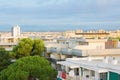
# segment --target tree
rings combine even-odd
[[[41,54],[44,50],[44,42],[43,41],[39,39],[35,39],[34,42],[33,48],[32,51],[32,55],[43,55]]]
[[[19,59],[14,63],[9,66],[8,68],[3,70],[0,74],[0,80],[35,80],[36,78],[40,80],[54,80],[55,76],[56,78],[57,73],[50,65],[50,64],[45,58],[38,56],[27,56],[29,57],[24,57]]]
[[[115,41],[120,41],[120,37],[109,37],[108,40],[113,40],[111,41],[117,40]]]
[[[0,47],[0,71],[6,68],[8,68],[6,67],[10,64],[10,60],[8,52],[4,49],[5,48]]]
[[[14,53],[14,54],[16,58],[20,58],[26,56],[28,56],[33,55],[31,56],[36,55],[41,55],[41,54],[44,50],[44,43],[41,39],[37,39],[33,40],[29,38],[25,38],[21,40],[20,41],[18,44],[19,45],[16,45],[13,49],[13,53],[11,51],[12,55]]]

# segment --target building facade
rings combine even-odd
[[[11,32],[13,37],[16,37],[20,36],[20,27],[18,25],[11,28],[13,29],[11,31],[13,32]]]

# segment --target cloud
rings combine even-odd
[[[49,24],[47,25],[52,24],[79,24],[93,22],[106,22],[106,24],[109,20],[111,22],[112,20],[115,24],[118,21],[120,21],[120,4],[119,6],[120,1],[118,0],[10,0],[12,1],[6,0],[0,0],[0,18],[1,24],[16,24],[14,23],[21,24]],[[82,23],[79,23],[80,22]]]

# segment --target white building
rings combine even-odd
[[[109,41],[106,39],[86,39],[82,38],[78,39],[78,38],[73,39],[59,38],[61,39],[57,39],[56,44],[55,42],[53,43],[46,44],[46,52],[51,55],[49,56],[52,63],[52,66],[58,70],[58,77],[57,75],[58,80],[120,80],[120,67],[119,69],[120,63],[120,50],[119,46],[111,48],[107,48],[105,47],[106,45],[109,46],[114,44],[109,43],[109,45],[105,43]],[[56,60],[56,64],[55,61],[52,60]],[[119,44],[118,42],[117,44]]]
[[[20,36],[20,28],[17,24],[17,26],[12,27],[12,35],[13,37],[17,37]]]
[[[62,80],[120,80],[120,70],[119,65],[120,67],[120,61],[119,59],[120,57],[116,56],[117,55],[112,55],[112,58],[111,56],[103,57],[94,57],[78,58],[67,58],[66,61],[59,61],[56,63],[61,65],[61,69],[58,70],[60,74],[57,75],[59,75],[64,72],[64,76],[66,77],[60,76],[57,77],[60,78]]]

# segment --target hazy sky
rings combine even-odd
[[[27,25],[58,25],[70,24],[74,25],[85,24],[120,24],[120,0],[0,0],[0,24],[2,25],[6,24],[13,25],[17,24]]]

